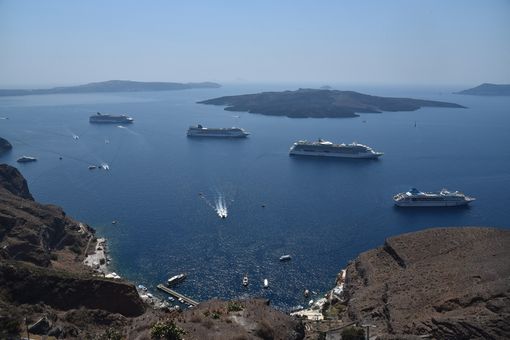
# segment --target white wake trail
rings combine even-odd
[[[228,215],[228,211],[226,201],[221,193],[216,201],[215,209],[217,213],[220,218],[226,218]]]

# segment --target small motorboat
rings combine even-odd
[[[248,286],[249,282],[248,276],[245,274],[242,281],[242,285],[246,287]]]
[[[95,165],[89,165],[88,168],[90,170],[96,169],[98,167]]]
[[[303,294],[305,298],[309,297],[310,293],[311,292],[307,289],[305,289]]]
[[[172,286],[176,284],[185,280],[187,275],[185,273],[181,273],[181,274],[176,275],[168,279],[167,282],[168,286]]]
[[[117,222],[118,221],[114,220],[110,223],[113,224],[117,224]]]
[[[168,296],[168,300],[172,302],[176,300],[174,298],[170,296],[169,298]]]
[[[265,289],[269,288],[269,283],[267,279],[264,279],[263,282],[263,288],[267,288]]]
[[[288,255],[283,255],[278,259],[283,262],[285,261],[289,261],[291,260],[291,256],[287,254]]]

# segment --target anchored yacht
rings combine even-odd
[[[366,145],[354,142],[350,144],[335,144],[329,141],[320,139],[317,141],[311,142],[304,140],[299,141],[293,144],[290,150],[289,155],[296,155],[319,156],[347,158],[352,158],[375,159],[383,155],[383,153],[374,151],[372,148]]]
[[[229,128],[207,128],[200,125],[188,127],[187,136],[192,137],[212,137],[241,138],[246,137],[250,134],[242,128],[233,127]]]
[[[459,206],[466,205],[476,200],[475,198],[467,196],[459,191],[452,192],[444,189],[438,192],[422,192],[415,188],[413,188],[406,192],[397,194],[392,198],[397,206],[405,207],[412,206],[410,207],[421,206],[433,207],[446,206]]]

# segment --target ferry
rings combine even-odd
[[[115,124],[124,123],[133,123],[134,119],[125,115],[115,115],[103,114],[97,111],[96,115],[94,115],[89,118],[89,122],[91,123],[108,124],[112,124],[117,123]]]
[[[336,144],[319,138],[317,141],[311,142],[304,140],[299,141],[294,143],[290,149],[289,154],[292,155],[315,156],[319,156],[343,158],[372,159],[376,159],[383,155],[383,153],[374,151],[372,148],[366,145],[354,142],[350,144]]]
[[[248,136],[250,134],[242,128],[233,127],[229,128],[207,128],[200,125],[188,127],[187,136],[192,137],[212,137],[235,138],[243,138]]]
[[[37,158],[29,156],[23,156],[19,158],[18,157],[17,162],[22,163],[32,162],[37,161]]]
[[[182,273],[177,275],[176,275],[168,279],[167,282],[168,286],[172,286],[185,280],[186,278],[186,274]]]
[[[460,206],[467,205],[475,200],[475,198],[467,196],[459,191],[449,191],[445,188],[438,192],[422,192],[415,188],[413,188],[406,192],[396,194],[393,198],[395,205],[402,207],[433,207]]]

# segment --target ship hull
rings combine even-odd
[[[248,134],[246,133],[232,134],[210,133],[196,133],[192,132],[187,134],[188,137],[203,137],[222,138],[244,138],[248,136]]]
[[[129,124],[133,123],[133,120],[114,120],[116,119],[110,120],[96,120],[90,119],[89,122],[93,124]]]
[[[383,155],[381,153],[370,153],[350,154],[336,153],[330,152],[332,153],[320,152],[314,152],[295,150],[291,150],[289,153],[290,155],[307,156],[325,157],[338,158],[362,159],[376,159]]]
[[[421,202],[413,201],[395,201],[395,205],[399,206],[400,207],[444,207],[463,206],[467,205],[473,201],[469,200],[465,200],[463,201],[419,201]]]

